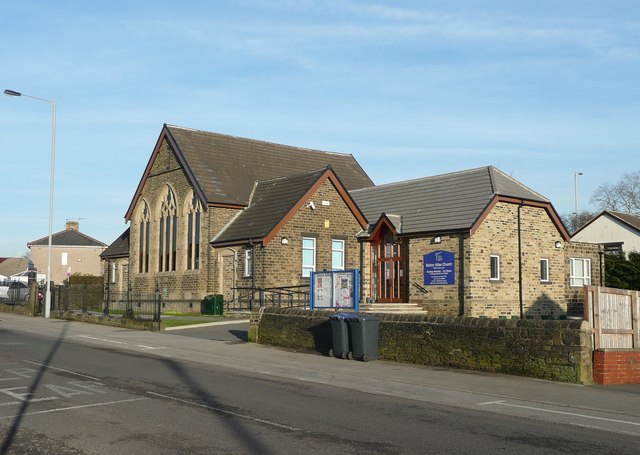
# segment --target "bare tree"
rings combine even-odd
[[[564,214],[560,216],[563,223],[565,227],[568,231],[571,236],[578,230],[590,221],[597,215],[595,213],[588,211],[582,211],[578,214],[574,213],[568,214]]]
[[[614,184],[606,183],[597,188],[594,192],[590,201],[602,210],[609,210],[640,214],[640,171],[637,171],[629,173],[625,173],[621,179]]]

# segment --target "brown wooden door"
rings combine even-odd
[[[382,238],[380,243],[372,243],[372,296],[375,301],[385,303],[406,302],[406,283],[404,244],[398,243],[390,233]]]

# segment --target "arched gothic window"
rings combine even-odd
[[[191,198],[188,208],[187,219],[188,219],[187,234],[187,270],[195,270],[199,269],[200,245],[201,215],[202,207],[196,194],[194,193]]]
[[[149,235],[150,233],[150,216],[149,207],[146,201],[143,201],[143,206],[139,222],[139,230],[138,273],[149,273],[149,261],[150,239]]]
[[[171,188],[167,186],[166,191],[162,198],[160,210],[159,237],[159,271],[176,271],[177,232],[177,205],[175,196]]]

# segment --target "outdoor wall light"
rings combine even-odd
[[[442,240],[440,236],[436,236],[438,237],[433,238],[433,243],[437,244],[441,243]]]
[[[559,249],[562,248],[562,242],[560,241],[556,241],[555,244],[555,248]]]
[[[283,237],[281,240],[281,244],[283,245],[287,245],[289,242],[287,237]]]

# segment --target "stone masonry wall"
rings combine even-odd
[[[360,269],[360,246],[355,235],[362,229],[344,201],[331,182],[327,179],[310,199],[314,202],[315,210],[309,209],[307,201],[266,246],[256,245],[254,262],[255,274],[255,283],[257,287],[272,287],[305,285],[309,284],[309,278],[302,277],[302,237],[312,237],[316,239],[316,271],[332,270],[332,240],[345,240],[345,269]],[[244,277],[244,252],[247,247],[243,247],[238,254],[238,282],[240,287],[251,287],[252,277]],[[287,237],[288,243],[282,245],[282,238]],[[322,201],[327,201],[330,205],[323,205]]]
[[[586,322],[579,321],[529,320],[507,320],[417,315],[380,314],[378,341],[380,359],[443,367],[452,367],[535,377],[566,382],[591,383],[592,359],[591,330]],[[303,349],[327,354],[332,345],[331,325],[329,317],[333,312],[266,308],[255,312],[250,330],[259,343],[280,346],[292,349]]]
[[[519,298],[518,218],[518,204],[499,202],[491,211],[476,231],[471,237],[468,251],[469,263],[467,278],[465,285],[465,314],[470,316],[507,317],[520,317]],[[567,266],[563,249],[555,247],[556,241],[561,241],[562,237],[544,208],[522,206],[520,210],[521,226],[523,307],[525,316],[539,317],[543,316],[556,317],[566,314],[567,310],[565,287]],[[498,255],[500,259],[500,280],[490,280],[490,255]],[[541,282],[540,271],[540,259],[547,259],[549,263],[549,281]]]
[[[238,210],[214,207],[203,207],[201,214],[200,249],[200,259],[199,270],[187,270],[187,231],[188,227],[187,208],[192,187],[181,166],[168,144],[163,142],[141,193],[140,201],[144,200],[149,204],[151,224],[150,237],[149,273],[139,273],[139,221],[141,202],[136,206],[131,222],[130,259],[130,279],[133,293],[153,293],[157,286],[163,294],[164,301],[173,308],[183,306],[188,310],[198,306],[204,296],[218,292],[218,281],[217,260],[209,244],[210,239],[221,229]],[[178,222],[176,261],[176,271],[158,272],[159,236],[159,221],[160,200],[166,192],[167,184],[173,191],[176,198]]]
[[[466,260],[460,256],[460,243],[468,244],[468,239],[457,236],[440,236],[441,243],[434,243],[434,237],[428,237],[409,240],[409,303],[420,303],[424,310],[431,314],[458,316],[462,310],[460,299],[460,284],[464,277],[464,264],[468,259],[468,254],[465,253]],[[428,286],[424,285],[424,255],[438,250],[442,250],[455,253],[455,284],[449,285]]]
[[[569,264],[571,258],[583,258],[590,259],[591,263],[591,285],[603,285],[604,281],[604,267],[605,255],[598,253],[598,244],[575,242],[565,243],[564,248],[566,268],[566,273],[564,285],[567,298],[567,305],[568,307],[567,314],[574,316],[584,317],[584,290],[583,286],[571,286],[570,281],[570,268]]]

